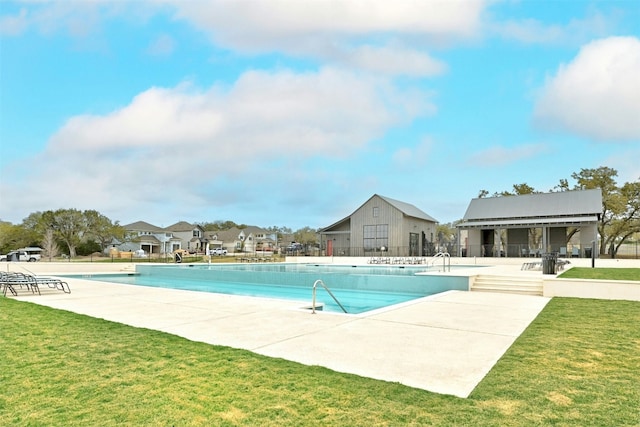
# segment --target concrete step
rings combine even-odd
[[[542,278],[523,277],[515,276],[502,276],[480,275],[475,278],[471,287],[471,291],[486,292],[492,292],[509,293],[541,296],[543,293],[543,282]]]
[[[129,272],[134,273],[136,272],[136,268],[135,264],[131,263],[129,264],[123,264],[122,268],[120,268],[120,271],[125,272]]]

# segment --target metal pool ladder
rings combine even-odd
[[[317,285],[321,285],[328,293],[333,299],[340,307],[343,311],[345,313],[347,313],[346,309],[343,306],[337,299],[327,286],[324,283],[321,279],[319,279],[314,282],[313,286],[312,295],[312,314],[315,314],[316,300],[316,289]]]
[[[440,258],[442,259],[443,265],[443,270],[441,271],[445,272],[448,268],[449,273],[451,270],[450,258],[450,254],[447,252],[438,252],[438,253],[434,255],[431,259],[427,261],[428,265],[429,263],[433,266],[434,266],[436,261]]]

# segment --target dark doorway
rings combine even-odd
[[[482,256],[487,257],[493,257],[494,242],[495,244],[494,237],[494,230],[482,230],[482,243],[481,241],[483,251],[482,252]]]
[[[419,234],[417,233],[410,233],[409,248],[409,256],[418,256],[419,254]]]

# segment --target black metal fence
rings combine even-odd
[[[568,244],[568,246],[543,248],[519,244],[509,245],[468,245],[460,247],[455,244],[446,244],[442,245],[434,245],[424,249],[421,254],[416,248],[404,247],[395,247],[368,249],[361,247],[333,247],[330,255],[325,247],[318,251],[317,255],[324,256],[331,255],[336,256],[368,257],[373,256],[378,257],[382,256],[395,257],[420,256],[432,256],[439,252],[446,252],[454,256],[504,257],[513,258],[542,258],[544,254],[552,253],[561,258],[591,258],[594,249],[597,257],[612,258],[610,253],[599,255],[599,245],[592,249],[591,245]],[[614,258],[625,259],[640,259],[640,242],[631,242],[620,247]]]
[[[406,246],[392,247],[376,248],[352,247],[339,247],[333,246],[331,255],[327,253],[326,249],[322,249],[319,255],[347,256],[358,257],[378,257],[382,256],[387,257],[399,257],[422,256],[432,256],[439,252],[447,252],[452,253],[450,249],[454,249],[453,245],[448,246],[443,246],[439,247],[435,246],[428,247],[421,251],[417,248]]]
[[[547,249],[531,247],[524,245],[481,245],[460,247],[455,244],[447,244],[441,245],[433,244],[421,250],[406,246],[368,249],[363,247],[333,247],[331,254],[327,253],[326,248],[307,248],[303,250],[284,252],[279,256],[276,252],[270,255],[275,259],[284,259],[284,255],[297,256],[326,256],[330,255],[351,257],[395,257],[432,256],[440,252],[445,252],[455,256],[469,257],[474,256],[485,257],[540,258],[547,253],[553,253],[562,258],[592,258],[592,246],[570,245],[564,247]],[[142,258],[131,252],[123,252],[106,256],[98,254],[94,254],[88,257],[77,257],[72,259],[67,256],[62,259],[68,261],[75,261],[82,260],[92,262],[103,262],[172,263],[176,262],[175,254],[146,254]],[[621,245],[614,258],[625,259],[640,259],[640,241]],[[188,263],[203,262],[209,259],[203,254],[183,254],[179,262]],[[223,256],[211,256],[212,261],[221,261],[232,262],[239,256],[252,255],[243,253],[231,254]],[[610,253],[599,255],[599,246],[595,248],[597,257],[606,258],[612,258]],[[43,256],[41,260],[54,261],[60,261]]]

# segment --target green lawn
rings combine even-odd
[[[640,268],[597,268],[577,267],[573,267],[557,277],[562,278],[596,279],[602,280],[623,280],[640,281]]]
[[[0,426],[237,426],[384,426],[427,425],[450,426],[639,426],[640,418],[640,302],[554,298],[481,383],[468,399],[440,395],[403,386],[257,355],[250,352],[195,342],[167,334],[133,327],[0,297],[0,356]]]

